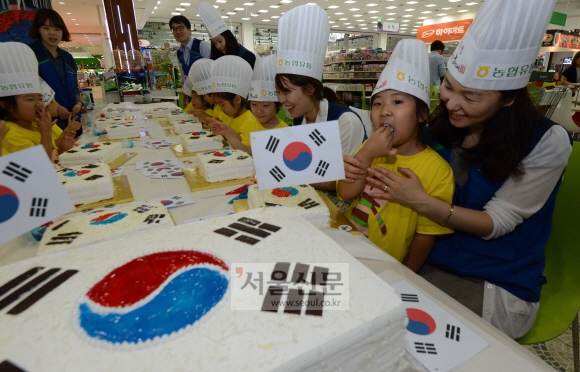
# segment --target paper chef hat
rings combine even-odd
[[[385,90],[392,89],[412,95],[422,100],[429,106],[430,102],[429,94],[430,90],[429,67],[428,55],[425,43],[423,41],[415,39],[404,39],[398,42],[386,66],[382,72],[377,82],[375,89],[371,95],[374,95]]]
[[[306,76],[321,80],[322,76],[323,67],[329,39],[330,28],[327,13],[320,7],[316,5],[302,5],[288,11],[280,18],[278,30],[277,73],[293,74]]]
[[[191,67],[187,78],[192,80],[192,89],[196,91],[200,95],[212,93],[212,87],[211,68],[214,61],[206,58],[202,58],[195,61]]]
[[[212,84],[212,93],[225,92],[237,94],[243,98],[247,98],[250,88],[253,72],[250,64],[239,56],[225,55],[214,61],[211,68]]]
[[[535,60],[554,7],[557,0],[488,0],[483,3],[474,20],[448,62],[448,71],[452,77],[465,87],[486,90],[509,90],[521,88],[527,85],[531,72],[531,68]]]
[[[192,92],[193,88],[193,83],[190,77],[188,75],[187,77],[183,83],[182,88],[183,95],[184,94],[188,96],[191,97]]]
[[[41,91],[43,102],[45,107],[49,104],[51,103],[55,96],[55,93],[53,89],[41,78],[39,78],[40,81]]]
[[[228,29],[227,25],[226,25],[217,9],[210,4],[206,2],[201,2],[198,7],[198,13],[202,20],[211,38],[213,38],[219,35]]]
[[[38,62],[32,49],[25,44],[17,42],[5,42],[0,44],[0,97],[10,96],[34,93],[41,93],[40,81],[38,74]]]
[[[254,67],[254,74],[249,95],[249,100],[268,102],[278,102],[277,92],[275,86],[276,64],[276,55],[270,55],[263,58],[259,64],[257,63]],[[256,63],[260,60],[258,57]]]

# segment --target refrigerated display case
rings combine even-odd
[[[114,72],[103,72],[103,83],[101,87],[103,92],[103,97],[106,103],[110,103],[119,102],[120,100],[119,83],[118,85],[117,74]]]

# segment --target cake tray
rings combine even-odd
[[[359,235],[360,233],[336,206],[323,192],[317,191],[319,195],[328,207],[330,214],[330,227],[341,230],[346,231],[353,235]],[[249,205],[247,199],[238,199],[233,201],[234,207],[234,211],[237,213],[249,210]]]
[[[182,168],[183,172],[192,192],[200,191],[235,185],[244,184],[254,179],[254,176],[250,177],[243,178],[225,181],[211,183],[206,181],[204,177],[200,174],[197,167],[192,167],[190,168]]]
[[[121,142],[125,140],[138,140],[141,138],[151,138],[151,137],[148,132],[149,131],[141,131],[140,133],[140,137],[136,137],[119,139],[112,139],[111,141],[106,133],[99,136],[99,142]]]
[[[97,208],[112,204],[119,204],[131,202],[135,200],[126,175],[121,176],[112,178],[113,181],[114,195],[111,199],[104,200],[87,204],[77,206],[77,208],[69,213],[75,213],[80,212],[84,210]]]
[[[138,152],[127,152],[129,153],[125,153],[121,156],[109,163],[108,164],[111,169],[115,169],[126,163],[128,160],[136,156]]]
[[[221,146],[223,147],[219,149],[212,149],[204,150],[197,152],[188,152],[184,149],[182,144],[172,144],[170,146],[177,158],[180,158],[194,156],[199,153],[207,152],[208,151],[218,151],[223,149],[225,147]]]

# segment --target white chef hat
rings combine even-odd
[[[229,55],[225,55],[214,61],[211,67],[212,87],[212,93],[225,92],[237,94],[243,98],[247,98],[249,92],[252,79],[253,71],[249,63],[240,57]]]
[[[429,65],[427,50],[424,42],[416,39],[402,39],[397,44],[386,66],[383,70],[377,82],[375,89],[371,95],[374,95],[385,90],[392,89],[412,95],[422,100],[429,106],[430,102],[429,93],[430,92]]]
[[[323,66],[328,44],[330,29],[327,13],[320,7],[316,5],[301,5],[285,13],[279,20],[279,28],[277,59],[277,73],[296,74],[311,77],[317,79],[322,79]]]
[[[11,96],[34,93],[41,93],[40,81],[38,74],[38,62],[34,53],[27,45],[19,42],[5,42],[0,44],[0,97]]]
[[[192,65],[187,78],[191,78],[192,84],[192,89],[196,91],[198,95],[202,95],[212,93],[212,82],[211,71],[212,65],[214,61],[210,59],[206,58],[202,58],[195,61]]]
[[[183,83],[182,88],[183,95],[184,94],[188,96],[191,97],[193,88],[193,83],[189,75],[187,77]]]
[[[226,25],[217,9],[212,5],[206,2],[201,2],[198,6],[198,13],[202,20],[211,38],[213,38],[219,35],[228,29],[227,25]]]
[[[474,20],[451,57],[447,63],[448,71],[454,79],[464,86],[470,88],[488,90],[509,90],[521,88],[527,85],[531,73],[531,69],[534,63],[555,4],[557,0],[488,0],[483,3]]]
[[[264,59],[257,58],[254,68],[254,75],[251,84],[249,96],[249,100],[268,102],[279,102],[275,85],[276,65],[276,55],[272,55],[262,58]]]
[[[55,93],[53,89],[41,78],[39,78],[40,81],[41,91],[43,102],[45,107],[49,104],[51,103],[55,96]]]

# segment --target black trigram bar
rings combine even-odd
[[[300,315],[301,313],[304,295],[303,291],[296,289],[288,289],[287,302],[285,305],[284,312],[294,314]]]
[[[319,203],[309,198],[308,198],[297,205],[305,209],[309,209],[317,206],[320,205]]]
[[[84,180],[89,181],[90,181],[99,179],[103,177],[102,175],[93,175],[89,177],[88,177]]]
[[[287,279],[290,267],[290,263],[288,262],[277,262],[271,274],[271,280],[276,281],[280,281],[284,282]]]
[[[298,263],[296,263],[293,273],[292,278],[292,282],[296,284],[305,283],[306,283],[307,274],[309,267],[309,265]]]
[[[32,293],[7,312],[7,314],[13,315],[17,315],[21,313],[26,310],[53,290],[55,289],[67,280],[78,272],[78,270],[66,270]]]
[[[274,154],[279,144],[280,140],[275,137],[271,136],[270,137],[266,146],[266,150],[272,152]]]
[[[416,294],[403,294],[405,293],[401,294],[401,300],[405,302],[419,302],[418,295]]]
[[[305,315],[323,316],[323,311],[324,293],[320,292],[310,291],[308,295],[308,300]]]
[[[271,312],[277,312],[280,305],[280,301],[283,293],[283,287],[279,286],[269,286],[264,299],[261,310]]]
[[[326,140],[322,134],[316,129],[311,133],[310,132],[309,137],[314,141],[317,146],[320,146],[322,143],[326,141]]]
[[[25,182],[28,177],[32,174],[32,171],[17,164],[13,162],[9,162],[9,163],[5,168],[2,173],[14,178],[15,179],[21,182]]]
[[[228,226],[229,227],[236,230],[237,230],[253,235],[257,236],[261,238],[265,238],[269,236],[270,234],[269,232],[251,227],[244,224],[238,223],[233,223]]]
[[[279,166],[276,166],[271,170],[268,172],[279,182],[286,177],[284,173],[277,167]]]
[[[27,372],[13,364],[9,361],[7,360],[3,360],[5,361],[0,362],[0,372]]]
[[[42,283],[61,269],[55,267],[54,269],[50,269],[42,273],[33,279],[21,286],[16,290],[1,300],[0,301],[0,310],[1,310],[18,300],[19,300],[22,295],[30,291]]]
[[[329,163],[326,162],[322,160],[320,160],[318,165],[315,171],[316,174],[322,177],[324,177],[326,172],[327,171],[329,167]]]
[[[437,355],[437,352],[434,344],[430,343],[426,343],[414,342],[415,348],[417,353],[428,354],[432,354]]]
[[[311,284],[313,285],[317,285],[326,286],[326,283],[328,276],[329,271],[328,268],[314,266],[311,277]]]
[[[459,342],[460,340],[460,327],[447,324],[446,328],[446,332],[445,337],[456,341]]]
[[[34,267],[6,283],[0,287],[0,298],[7,293],[38,273],[44,267]]]
[[[159,223],[164,217],[165,219],[165,214],[151,214],[153,215],[149,215],[143,222],[149,224],[155,223]]]
[[[30,212],[29,216],[32,217],[44,217],[46,213],[46,209],[48,201],[48,199],[44,198],[33,198],[30,210]]]

